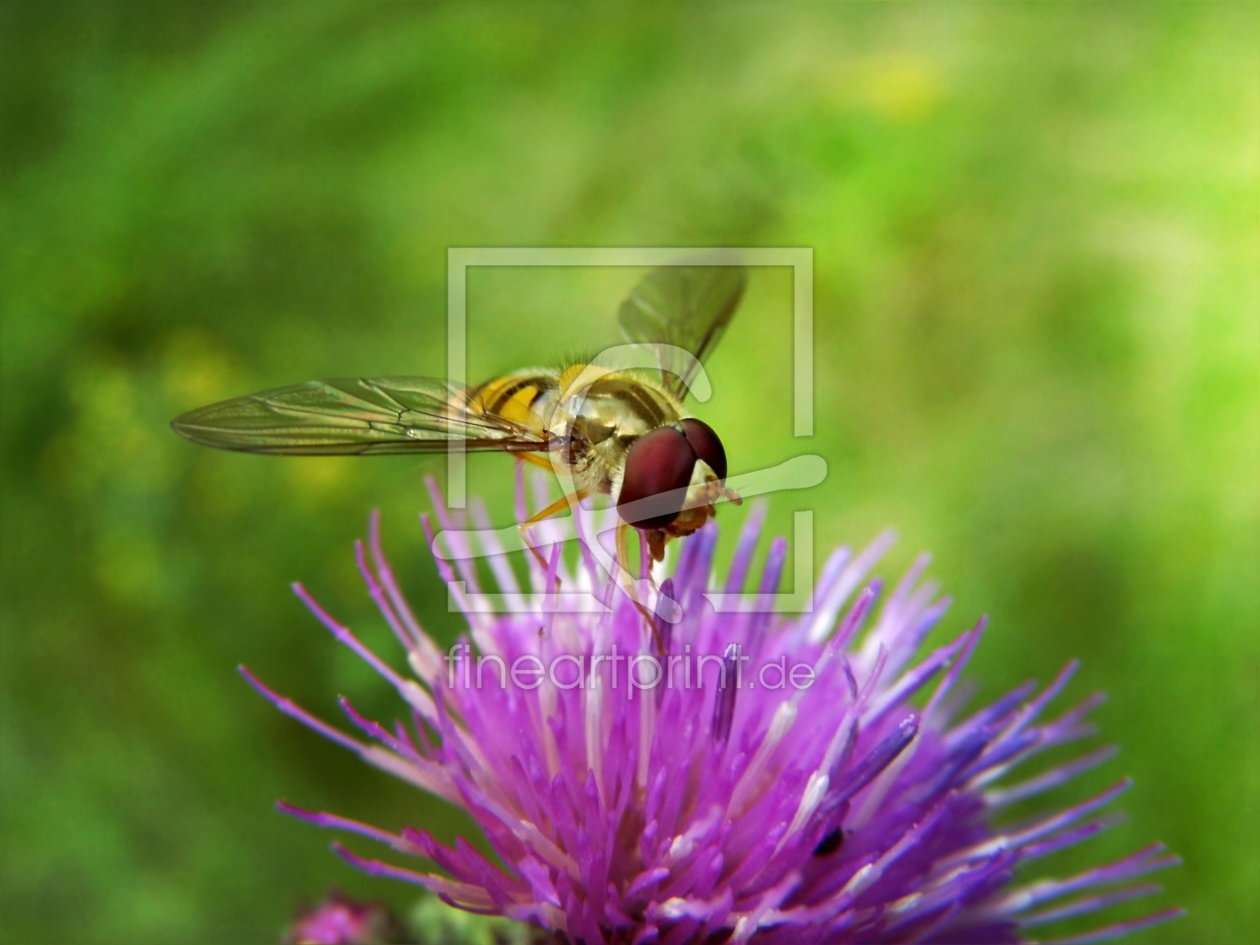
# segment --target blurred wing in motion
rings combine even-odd
[[[691,353],[695,360],[666,355],[662,356],[661,370],[663,386],[681,402],[700,363],[712,351],[740,301],[746,284],[746,269],[738,265],[661,266],[645,275],[619,309],[619,320],[624,333],[630,342],[675,346]]]
[[[546,451],[551,445],[548,435],[477,408],[459,387],[445,380],[408,377],[383,378],[342,378],[310,381],[213,404],[181,415],[170,424],[177,433],[196,443],[217,448],[256,453],[298,455],[355,455],[446,451],[452,441],[462,441],[463,449],[520,452]]]

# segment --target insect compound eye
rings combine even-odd
[[[689,486],[697,458],[696,453],[688,437],[674,427],[663,427],[645,434],[634,443],[627,454],[623,479],[617,502],[619,512],[624,520],[638,529],[661,529],[671,524],[681,512],[685,497],[682,491]],[[631,511],[625,510],[628,505],[641,502],[640,506]]]
[[[720,480],[725,480],[727,472],[727,461],[724,448],[716,433],[706,423],[694,418],[688,418],[680,421],[686,437],[697,457],[707,463]]]

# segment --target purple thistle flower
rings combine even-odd
[[[315,718],[242,671],[273,704],[375,765],[469,811],[494,853],[485,855],[460,837],[452,849],[412,826],[395,833],[342,817],[281,804],[283,810],[315,824],[360,834],[437,866],[410,868],[334,848],[358,868],[420,885],[461,909],[517,919],[575,942],[943,942],[998,943],[1029,941],[1043,926],[1158,891],[1139,878],[1176,862],[1158,843],[1076,875],[1028,882],[1016,876],[1024,864],[1085,840],[1108,826],[1095,813],[1127,788],[1126,781],[1070,807],[1012,824],[1002,816],[1011,805],[1052,789],[1113,755],[1101,748],[1041,773],[1013,781],[1011,771],[1042,752],[1093,734],[1085,718],[1101,699],[1095,695],[1047,720],[1046,713],[1077,667],[1071,663],[1043,690],[1029,682],[973,714],[962,716],[959,678],[982,633],[982,623],[920,657],[920,647],[947,607],[933,583],[921,581],[923,557],[884,599],[868,572],[890,542],[883,538],[856,556],[840,548],[823,567],[810,612],[787,618],[750,602],[716,611],[711,592],[740,593],[761,531],[761,514],[751,514],[725,580],[714,574],[715,526],[686,539],[660,592],[680,604],[680,620],[657,624],[658,652],[639,610],[598,564],[591,525],[608,526],[604,513],[576,515],[582,557],[566,566],[560,553],[566,522],[543,522],[534,539],[549,556],[546,568],[528,556],[535,601],[508,615],[484,612],[474,558],[485,555],[500,594],[527,603],[493,531],[464,532],[434,498],[455,562],[437,564],[468,620],[469,633],[446,655],[420,627],[381,552],[377,517],[356,556],[368,590],[405,651],[412,675],[397,673],[297,587],[296,591],[320,620],[399,692],[410,718],[387,727],[340,703],[363,737],[353,737]],[[1180,914],[1171,908],[1053,941],[1076,943],[1115,937]],[[756,593],[774,593],[787,550],[780,538],[771,544]],[[559,595],[578,593],[591,605],[575,613],[558,610]],[[486,525],[485,511],[474,508],[473,524]]]
[[[302,911],[288,931],[284,941],[289,945],[386,945],[407,940],[407,935],[400,922],[383,904],[356,901],[338,892],[333,892],[320,902]]]

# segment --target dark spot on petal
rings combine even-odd
[[[815,848],[813,852],[814,856],[820,857],[829,855],[837,851],[842,847],[846,833],[842,827],[835,827],[824,836]]]

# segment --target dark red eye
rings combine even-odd
[[[674,427],[663,427],[641,436],[631,447],[627,455],[624,475],[617,503],[622,518],[634,527],[642,529],[662,529],[672,523],[681,512],[685,497],[684,491],[690,483],[697,457],[688,437]],[[632,510],[626,507],[638,503]]]
[[[708,464],[720,480],[725,480],[727,472],[727,462],[724,448],[716,433],[706,424],[696,418],[688,418],[681,421],[687,439],[698,458]]]

